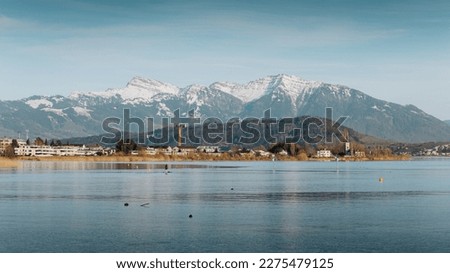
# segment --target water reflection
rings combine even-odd
[[[337,173],[335,163],[299,162],[160,162],[25,162],[24,166],[14,171],[3,171],[0,175],[0,214],[2,221],[0,228],[0,252],[445,252],[450,251],[448,243],[450,239],[450,185],[447,180],[450,175],[449,161],[429,162],[356,162],[341,164]],[[172,173],[164,175],[165,164]],[[384,184],[377,181],[381,175],[385,178]]]
[[[183,162],[181,163],[172,162],[166,163],[140,162],[93,162],[71,161],[47,161],[43,162],[37,161],[23,161],[23,169],[30,170],[74,170],[78,171],[93,170],[136,170],[140,169],[142,170],[165,169],[166,165],[167,165],[169,169],[200,169],[204,168],[208,169],[227,168],[239,168],[243,166],[231,165],[222,165],[204,164]]]

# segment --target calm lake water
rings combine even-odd
[[[170,173],[164,174],[164,163],[90,163],[68,162],[25,162],[21,169],[0,169],[0,252],[244,252],[450,252],[450,159],[435,159],[392,162],[224,162],[168,163]],[[378,182],[381,176],[385,182]]]

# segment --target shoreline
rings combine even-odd
[[[211,155],[202,155],[194,154],[192,155],[185,155],[181,156],[177,155],[125,155],[103,156],[60,156],[38,157],[26,157],[4,158],[0,158],[0,168],[10,168],[19,167],[22,162],[29,161],[52,162],[56,161],[75,162],[179,162],[183,161],[194,162],[203,162],[208,161],[212,162],[217,161],[272,161],[272,158],[251,155],[239,156],[231,156],[227,155],[223,156]],[[364,162],[369,161],[400,161],[411,160],[413,157],[400,155],[398,156],[394,156],[371,158],[359,158],[355,157],[351,158],[339,158],[339,162],[354,161]],[[290,156],[277,156],[275,161],[286,161],[291,162],[295,161],[304,162],[334,162],[335,158],[307,158],[307,159]]]
[[[14,158],[15,159],[5,158],[0,158],[0,169],[3,168],[17,168],[22,165],[23,160],[19,160]]]

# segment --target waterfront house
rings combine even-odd
[[[323,149],[318,151],[317,152],[316,156],[319,158],[328,158],[332,157],[332,154],[330,150]]]

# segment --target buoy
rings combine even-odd
[[[380,177],[379,180],[380,183],[383,183],[384,182],[384,178],[382,177]]]
[[[234,188],[231,188],[231,190],[234,190]]]
[[[193,217],[191,213],[189,216],[189,218],[192,218]]]
[[[124,206],[129,206],[129,204],[128,203],[124,203]]]

